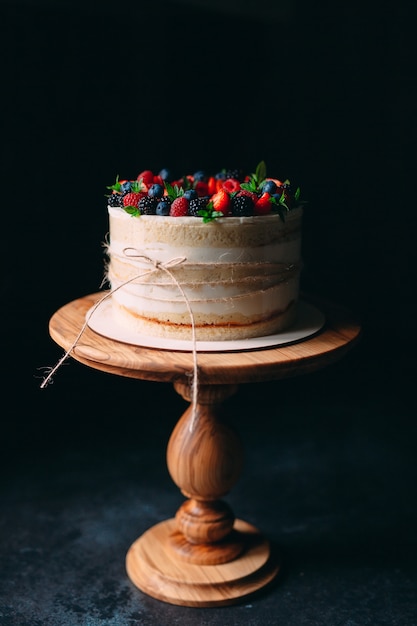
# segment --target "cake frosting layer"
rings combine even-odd
[[[147,215],[131,216],[120,207],[109,207],[109,235],[107,276],[111,287],[114,316],[116,321],[139,333],[172,338],[191,339],[191,317],[194,323],[197,340],[209,340],[240,339],[276,333],[288,327],[294,320],[299,291],[302,208],[296,208],[287,214],[284,222],[278,214],[244,217],[230,217],[212,220],[208,224],[194,217],[176,217]]]

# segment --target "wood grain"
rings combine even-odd
[[[255,527],[241,520],[235,521],[235,530],[244,546],[244,551],[238,559],[225,563],[201,566],[178,559],[177,554],[171,550],[171,538],[176,532],[175,520],[171,519],[155,525],[134,542],[127,553],[126,566],[129,577],[136,586],[148,595],[171,604],[199,607],[222,606],[233,604],[249,596],[268,585],[276,576],[280,567],[278,556],[274,554],[269,543]]]
[[[200,384],[237,384],[278,379],[306,373],[328,365],[340,359],[358,340],[361,330],[360,325],[348,311],[331,303],[309,299],[326,317],[325,327],[316,335],[303,341],[282,347],[240,352],[198,352],[199,380]],[[186,352],[140,347],[106,338],[86,327],[71,355],[74,359],[90,367],[103,371],[127,377],[164,382],[180,382],[188,384],[193,371],[193,356],[191,352]],[[66,350],[70,349],[83,326],[87,312],[104,293],[100,292],[74,300],[61,308],[51,317],[49,328],[52,339]]]
[[[153,526],[134,542],[127,553],[126,564],[128,575],[136,586],[149,595],[169,603],[188,606],[220,606],[237,602],[266,586],[275,578],[279,570],[278,561],[271,551],[269,542],[253,526],[241,520],[236,520],[233,511],[220,498],[228,492],[240,475],[242,463],[241,443],[237,435],[222,419],[221,405],[226,398],[236,392],[239,384],[283,378],[309,372],[330,364],[343,356],[356,342],[360,335],[360,324],[345,310],[332,304],[314,301],[314,305],[324,313],[327,323],[318,334],[301,342],[279,347],[251,351],[198,353],[198,398],[195,407],[191,404],[177,424],[170,439],[167,450],[168,469],[174,482],[189,499],[179,509],[175,518]],[[50,336],[76,360],[90,367],[113,374],[140,379],[173,383],[177,392],[191,402],[191,384],[194,367],[193,353],[140,347],[106,338],[96,333],[85,325],[86,312],[103,296],[102,292],[74,300],[57,311],[50,320]]]

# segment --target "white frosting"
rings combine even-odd
[[[190,327],[190,306],[197,326],[209,324],[212,340],[216,340],[215,327],[230,324],[236,327],[242,326],[242,336],[248,336],[248,327],[282,316],[298,299],[301,237],[301,209],[293,210],[284,224],[278,215],[259,216],[251,218],[225,218],[206,224],[199,218],[189,217],[177,218],[157,216],[131,216],[122,209],[109,207],[110,233],[108,278],[113,291],[112,298],[117,308],[117,319],[140,329],[140,319],[146,320],[147,333],[161,334],[161,323],[171,325],[173,338],[177,324]],[[169,272],[156,267],[163,263]],[[170,265],[175,259],[179,263]]]

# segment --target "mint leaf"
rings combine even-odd
[[[132,216],[140,216],[141,214],[138,208],[138,207],[127,205],[128,206],[124,206],[123,208],[126,212]]]
[[[177,185],[172,186],[171,184],[166,181],[164,183],[168,196],[171,200],[173,200],[183,195],[185,190]]]
[[[266,178],[266,165],[264,161],[262,161],[257,165],[255,173],[258,185]]]
[[[210,201],[205,209],[201,209],[198,211],[198,215],[203,218],[203,222],[206,223],[210,222],[217,218],[221,217],[225,217],[224,216],[223,212],[214,210],[213,203],[211,202]]]
[[[121,184],[119,181],[119,175],[116,176],[116,181],[113,185],[107,186],[105,187],[108,189],[114,191],[120,192],[121,190]]]

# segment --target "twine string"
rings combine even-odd
[[[160,262],[145,255],[140,251],[133,248],[125,248],[124,251],[125,256],[132,258],[142,259],[147,263],[153,266],[151,269],[134,276],[106,293],[99,299],[89,311],[83,324],[75,339],[64,354],[52,368],[48,368],[49,372],[40,385],[41,389],[45,388],[52,382],[53,377],[57,371],[69,357],[77,345],[85,331],[92,316],[106,299],[107,300],[114,293],[126,285],[148,274],[159,271],[165,272],[172,280],[179,290],[186,304],[191,323],[192,339],[193,369],[193,373],[191,383],[191,391],[192,417],[189,428],[192,432],[196,414],[196,409],[198,398],[198,366],[196,342],[195,319],[189,301],[182,287],[170,269],[184,262],[186,257],[175,257],[165,262]]]

